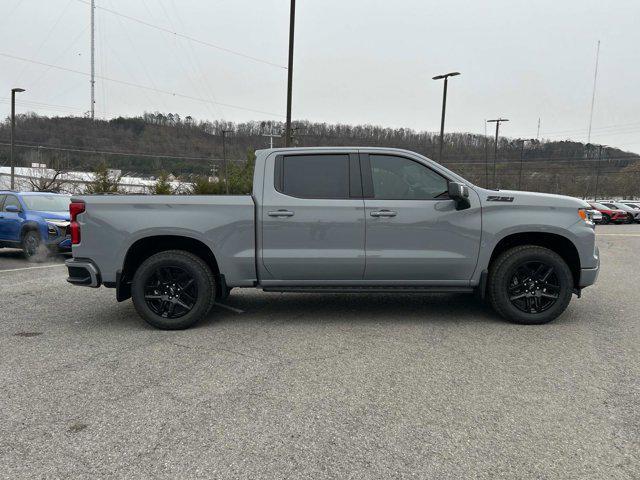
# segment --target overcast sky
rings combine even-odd
[[[431,80],[434,75],[454,70],[463,73],[449,83],[446,131],[483,132],[485,119],[501,116],[511,119],[500,132],[510,137],[536,137],[538,117],[542,121],[541,138],[586,140],[598,39],[601,45],[592,140],[640,153],[640,0],[440,0],[298,0],[294,75],[293,118],[355,124],[361,123],[435,131],[439,129],[442,83]],[[96,5],[275,65],[264,63],[172,35],[98,8],[96,12],[97,75],[209,101],[193,100],[98,78],[96,88],[97,116],[138,115],[145,111],[175,112],[199,119],[256,120],[284,120],[289,0],[96,0]],[[89,73],[89,6],[81,0],[0,0],[0,54],[15,56]],[[19,86],[29,90],[19,95],[18,112],[30,110],[49,115],[81,114],[89,109],[89,78],[83,75],[0,56],[0,93],[0,108],[9,113],[9,88]],[[256,111],[249,111],[220,104],[235,105]]]

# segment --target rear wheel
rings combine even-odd
[[[27,259],[32,259],[37,253],[40,246],[41,241],[40,236],[37,231],[33,230],[28,230],[24,235],[22,241],[22,247],[24,254]]]
[[[132,284],[132,299],[136,310],[143,319],[153,326],[162,329],[183,329],[192,326],[209,312],[215,300],[216,285],[214,276],[210,268],[201,258],[186,251],[173,250],[158,253],[145,260],[135,273]]]
[[[489,272],[488,287],[489,299],[494,309],[503,317],[514,322],[524,324],[542,324],[552,321],[564,311],[570,302],[573,288],[573,276],[566,262],[556,253],[546,248],[532,245],[513,248],[501,254],[492,265]]]
[[[610,217],[608,215],[604,214],[602,216],[601,224],[609,224],[610,222]]]

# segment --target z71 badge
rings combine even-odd
[[[505,202],[512,202],[514,201],[514,197],[502,196],[488,196],[486,201]]]

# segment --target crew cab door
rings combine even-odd
[[[307,282],[345,280],[361,280],[364,272],[365,256],[364,249],[365,223],[358,157],[356,152],[316,153],[270,156],[266,161],[261,216],[262,227],[261,258],[265,273],[262,279],[266,285],[269,281],[303,281]]]
[[[366,265],[364,278],[368,280],[405,281],[410,282],[419,281],[460,285],[470,280],[477,263],[481,236],[481,208],[476,192],[470,192],[470,208],[457,211],[454,200],[448,198],[448,179],[422,162],[403,156],[361,153],[361,158],[366,220]]]
[[[18,199],[15,195],[7,194],[0,210],[0,240],[5,241],[20,242],[20,236],[23,220],[22,215],[22,207]],[[16,206],[19,210],[19,212],[7,212],[6,209],[8,205]]]

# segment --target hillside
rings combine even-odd
[[[235,124],[227,122],[196,122],[190,117],[182,118],[175,114],[147,113],[140,117],[93,121],[78,117],[44,117],[33,114],[20,115],[16,120],[17,164],[27,166],[35,162],[62,169],[93,169],[99,163],[137,175],[153,176],[164,170],[180,176],[209,174],[214,166],[220,167],[223,156],[222,130],[227,130],[226,139],[227,158],[236,162],[245,161],[254,149],[267,147],[269,143],[266,133],[282,130],[282,124],[251,122]],[[452,133],[446,135],[442,163],[477,184],[516,189],[520,182],[523,189],[593,197],[597,178],[599,196],[640,196],[640,156],[612,148],[603,149],[599,173],[595,172],[599,150],[574,141],[529,141],[524,145],[516,139],[500,138],[495,184],[493,180],[494,139],[471,133]],[[304,122],[295,123],[295,145],[301,146],[357,145],[398,147],[415,151],[437,160],[439,138],[437,133],[363,125],[355,126]],[[0,165],[9,165],[9,123],[6,119],[0,126]],[[282,138],[274,138],[274,146],[282,145]],[[520,163],[522,153],[522,180],[520,180]]]

